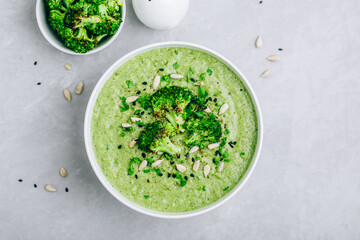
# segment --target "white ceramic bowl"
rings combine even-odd
[[[125,21],[126,11],[126,7],[125,0],[122,8],[122,22],[119,27],[117,31],[114,35],[99,43],[97,47],[90,51],[85,53],[77,53],[70,49],[65,46],[65,45],[57,35],[48,22],[47,15],[47,9],[45,0],[37,0],[36,5],[36,16],[37,22],[41,32],[45,38],[52,46],[65,53],[76,55],[89,55],[100,51],[104,49],[112,43],[116,39],[120,32],[123,26]]]
[[[85,147],[92,167],[96,175],[104,186],[114,197],[127,206],[139,212],[152,216],[171,219],[178,218],[182,218],[194,216],[207,212],[219,206],[228,200],[238,192],[244,185],[252,173],[258,160],[260,154],[263,138],[263,130],[262,117],[258,101],[253,90],[243,74],[227,59],[214,51],[199,45],[183,42],[162,42],[143,47],[131,52],[117,60],[103,75],[98,82],[93,91],[89,100],[85,115],[84,130]],[[199,50],[212,55],[225,64],[241,79],[251,96],[256,110],[258,121],[258,135],[257,144],[254,156],[247,171],[241,180],[233,190],[225,196],[214,203],[203,208],[192,211],[179,213],[169,213],[151,210],[138,205],[130,201],[124,197],[116,190],[112,187],[103,174],[98,164],[92,147],[91,138],[91,121],[94,105],[101,90],[105,83],[113,73],[117,69],[124,63],[137,55],[150,50],[165,47],[182,47]]]

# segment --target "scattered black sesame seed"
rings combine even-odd
[[[225,159],[221,158],[220,161],[223,161]]]
[[[279,51],[283,51],[283,49],[281,48],[278,49]]]
[[[209,100],[210,99],[206,99],[206,103],[205,101],[206,104]]]
[[[137,173],[136,175],[135,173],[135,178],[138,179]]]
[[[215,98],[214,100],[215,104],[217,102],[217,98]]]
[[[146,156],[146,155],[147,154],[143,153],[141,154],[144,159]]]
[[[195,177],[195,175],[191,173],[190,175],[191,177]]]
[[[38,82],[37,85],[41,85],[41,82]]]
[[[66,186],[65,191],[65,192],[69,192],[69,190]]]
[[[144,115],[145,112],[143,111],[139,114]]]
[[[193,78],[189,79],[193,82],[195,82],[195,79]]]
[[[195,162],[195,160],[196,159],[192,158],[192,162]]]
[[[139,127],[143,127],[143,125],[141,124],[138,125]]]
[[[146,91],[146,88],[144,88],[143,91]]]
[[[208,101],[213,101],[212,97],[207,98],[210,100]]]
[[[173,161],[171,161],[170,164],[172,165],[176,162]]]
[[[240,91],[243,91],[243,89],[240,89]]]
[[[136,102],[133,102],[133,106],[137,105],[136,104]]]
[[[213,163],[216,163],[216,159],[214,157],[213,159]]]
[[[235,141],[231,143],[234,145],[236,145],[238,143]]]
[[[37,188],[37,184],[34,184],[34,188]]]
[[[179,158],[182,156],[179,154],[176,155],[178,159]]]
[[[144,82],[141,84],[146,85],[147,85],[147,82]]]
[[[234,148],[234,145],[233,147],[232,142],[230,142],[228,143],[231,148]]]
[[[188,180],[188,177],[186,176],[183,178],[186,180]]]
[[[176,174],[174,172],[172,175],[173,178],[176,178]]]
[[[121,149],[122,147],[122,145],[120,145],[119,144],[118,149]]]
[[[37,61],[36,62],[35,60],[34,65],[37,65]]]
[[[189,153],[188,153],[184,156],[187,158],[189,158]]]
[[[162,68],[160,68],[159,71],[164,71],[164,69]]]
[[[147,182],[150,183],[150,181],[151,180],[147,179]]]
[[[163,173],[159,173],[160,178],[162,175],[163,177]]]
[[[137,91],[136,94],[140,94],[141,92],[142,91]]]
[[[24,181],[22,179],[18,179],[19,183],[20,182]]]
[[[264,1],[260,1],[259,4],[262,4],[263,2]],[[152,0],[148,0],[150,1]]]
[[[171,173],[168,173],[168,178],[172,177],[171,176]]]

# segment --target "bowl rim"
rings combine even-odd
[[[259,104],[255,94],[247,79],[237,67],[227,59],[220,54],[206,47],[196,44],[178,41],[170,41],[168,42],[161,42],[147,45],[134,50],[118,59],[118,60],[109,67],[99,80],[93,90],[88,102],[85,115],[84,124],[84,139],[86,151],[91,165],[96,175],[105,188],[118,200],[130,208],[139,212],[150,216],[168,219],[176,219],[196,216],[210,211],[218,207],[223,204],[235,195],[245,184],[253,172],[259,158],[262,146],[263,138],[263,120]],[[98,96],[101,91],[103,86],[113,73],[117,69],[124,63],[130,59],[144,52],[159,48],[164,48],[166,47],[182,47],[199,50],[215,57],[226,65],[239,77],[240,77],[251,96],[257,116],[258,131],[257,144],[253,158],[247,170],[241,179],[231,192],[215,202],[202,208],[187,212],[169,213],[152,210],[141,206],[129,200],[123,196],[115,189],[112,186],[104,176],[97,162],[91,143],[91,120],[94,106]]]
[[[46,21],[45,23],[42,19],[43,19],[41,13],[46,14],[41,8],[43,5],[41,4],[46,4],[44,0],[37,0],[36,3],[36,18],[37,24],[40,30],[40,31],[46,40],[54,47],[62,52],[72,55],[76,55],[81,56],[90,55],[98,52],[106,48],[107,47],[117,38],[121,31],[125,22],[126,16],[126,1],[123,1],[122,12],[122,22],[121,22],[119,27],[115,34],[110,37],[107,41],[100,46],[96,47],[92,50],[85,53],[78,53],[65,46],[60,45],[53,39],[56,37],[52,34],[46,29],[45,29],[44,25],[48,25],[50,24]]]

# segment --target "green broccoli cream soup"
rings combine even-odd
[[[192,211],[214,203],[229,193],[239,182],[246,172],[254,155],[258,135],[256,111],[249,93],[240,79],[224,64],[209,54],[193,49],[171,47],[151,50],[132,58],[117,69],[104,85],[94,106],[91,125],[91,137],[92,145],[98,164],[106,178],[120,194],[138,205],[154,210],[171,213]]]

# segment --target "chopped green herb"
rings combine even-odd
[[[227,129],[225,129],[224,134],[227,135],[231,132]]]
[[[208,75],[210,76],[214,73],[213,72],[209,67],[207,70]]]
[[[150,158],[149,158],[144,159],[148,162],[148,165],[151,165],[154,161],[154,160]]]
[[[151,196],[148,195],[144,195],[144,198],[147,199]]]
[[[106,149],[109,150],[109,144],[107,144]]]
[[[139,102],[142,108],[146,110],[150,108],[151,106],[151,97],[147,94],[144,95],[136,100],[138,101],[136,102]]]
[[[242,152],[241,151],[240,156],[244,156],[245,154],[246,153]]]
[[[224,162],[230,162],[230,159],[224,159]]]
[[[120,107],[121,112],[124,112],[130,109],[129,105],[126,103],[126,98],[124,97],[119,98],[121,99],[123,105],[124,106]]]
[[[141,109],[137,109],[134,113],[134,115],[139,115],[141,113]]]
[[[229,186],[227,186],[227,187],[222,190],[225,191],[229,189]]]
[[[145,173],[148,173],[152,170],[149,169],[147,169],[142,171]]]
[[[175,70],[178,69],[179,65],[178,62],[175,62],[173,65],[173,66]]]
[[[229,153],[227,149],[226,149],[223,154],[223,158],[227,158],[229,155]],[[240,155],[241,155],[241,154],[240,153]]]
[[[164,81],[169,83],[171,81],[170,74],[166,75],[163,75],[161,78],[161,82],[165,82]]]
[[[219,91],[215,93],[214,96],[217,96],[223,94],[221,93],[223,92]]]
[[[119,135],[122,137],[123,137],[127,134],[124,132],[123,132]]]
[[[200,80],[204,81],[206,76],[206,73],[202,73],[202,75],[201,73],[199,77],[200,79]]]
[[[136,163],[141,163],[141,159],[136,157],[132,158],[130,160],[128,171],[128,175],[133,175],[134,173],[134,166],[132,166]]]
[[[115,164],[119,164],[118,160],[116,158],[114,162]]]
[[[165,153],[162,155],[164,156],[166,160],[172,160],[173,158],[173,156],[169,155],[171,154]]]
[[[202,191],[206,191],[206,187],[205,184],[202,188]]]
[[[181,159],[180,163],[184,163],[183,159],[182,161]]]
[[[158,168],[153,168],[154,169],[152,170],[156,172],[158,176],[162,176],[161,170]]]
[[[178,173],[176,173],[176,177],[177,179],[181,179],[182,178],[182,174]]]
[[[180,182],[180,186],[183,187],[186,185],[187,181],[185,179],[181,179]]]
[[[133,82],[129,80],[128,81],[127,79],[126,84],[128,87],[128,88],[132,88],[130,87],[134,86]]]
[[[205,90],[203,88],[200,84],[199,87],[199,96],[202,98],[206,98],[208,96],[208,92]]]

